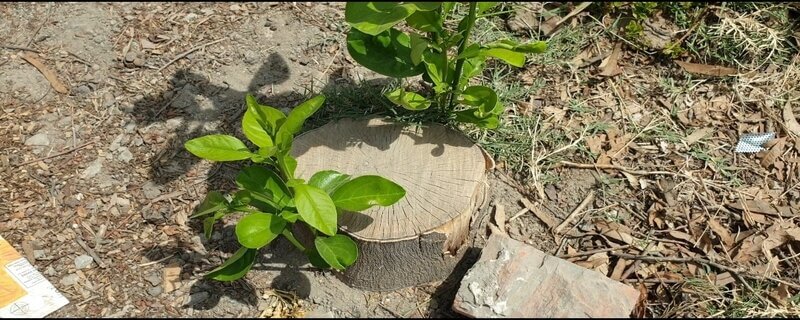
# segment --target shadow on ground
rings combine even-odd
[[[191,70],[179,70],[170,81],[172,88],[159,94],[147,96],[135,102],[130,112],[139,129],[154,124],[163,123],[174,132],[150,160],[149,168],[150,180],[162,186],[180,178],[201,160],[185,150],[184,143],[191,139],[210,134],[232,134],[246,141],[240,129],[242,117],[246,109],[244,101],[247,94],[253,94],[260,103],[279,108],[290,108],[310,97],[294,92],[270,95],[258,94],[268,87],[283,83],[290,78],[290,69],[283,57],[273,52],[258,70],[251,80],[246,92],[231,89],[224,81],[225,86],[215,85],[206,77]],[[308,259],[283,238],[279,238],[263,250],[252,270],[279,270],[272,284],[273,288],[295,292],[301,298],[307,298],[310,292],[309,279],[300,272]],[[190,290],[191,294],[205,292],[209,295],[203,302],[184,306],[206,311],[217,306],[223,295],[248,305],[256,305],[259,295],[247,281],[237,281],[229,283],[200,279]],[[145,255],[151,261],[173,256],[181,258],[182,276],[208,272],[208,266],[222,263],[209,263],[207,255],[192,249],[193,244],[179,242],[167,246],[151,248]],[[339,68],[330,73],[326,86],[320,90],[328,96],[343,94],[357,95],[361,92],[368,91],[372,92],[388,83],[384,78],[357,83],[343,77],[343,69]],[[227,164],[215,163],[206,177],[207,190],[231,191],[234,187],[233,181],[241,164]],[[229,256],[239,248],[232,226],[215,230],[223,235],[217,240],[207,241],[204,245],[208,252],[219,250]],[[351,111],[346,115],[339,113],[331,103],[326,103],[326,107],[308,121],[307,130],[320,126],[331,120],[360,113]],[[201,235],[203,228],[201,220],[193,220],[188,223],[195,234]],[[359,112],[365,116],[375,111],[371,109]],[[176,261],[172,259],[161,262],[165,265]],[[165,217],[168,222],[173,217]]]

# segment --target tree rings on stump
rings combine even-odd
[[[481,149],[461,133],[438,124],[419,126],[409,126],[382,119],[375,118],[364,120],[339,120],[297,136],[293,143],[292,154],[297,160],[296,177],[308,180],[316,171],[335,170],[355,177],[363,175],[378,175],[394,181],[406,190],[405,197],[393,205],[386,207],[376,206],[362,212],[342,212],[339,217],[340,230],[354,238],[359,247],[359,256],[356,262],[339,276],[349,286],[374,291],[385,291],[443,280],[449,275],[465,251],[464,247],[473,213],[483,205],[487,197],[486,172],[489,165]]]

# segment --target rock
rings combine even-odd
[[[136,51],[134,50],[130,50],[126,53],[125,57],[125,61],[127,62],[131,62],[131,63],[136,59],[137,55]]]
[[[202,292],[198,292],[191,294],[188,298],[188,302],[187,300],[186,305],[190,306],[194,306],[203,302],[209,298],[209,293],[204,291],[200,291]]]
[[[183,126],[184,122],[182,118],[171,118],[166,121],[166,127],[170,130],[174,130],[182,126]]]
[[[103,96],[103,103],[102,105],[105,109],[114,105],[116,101],[115,96],[110,92],[106,92]]]
[[[89,94],[92,90],[89,86],[85,85],[80,85],[82,86],[78,86],[74,91],[74,94],[77,96],[84,96]]]
[[[147,290],[148,294],[155,297],[159,296],[163,291],[162,287],[160,285],[151,288]]]
[[[117,159],[121,161],[126,163],[131,161],[133,159],[133,155],[127,147],[119,147],[119,154],[117,155]]]
[[[64,277],[60,280],[60,284],[64,286],[71,286],[78,283],[80,277],[76,274],[71,274]]]
[[[44,250],[34,250],[33,253],[34,257],[36,260],[40,260],[46,258],[46,251]]]
[[[98,158],[94,161],[82,172],[81,177],[84,179],[92,178],[102,171],[102,160]]]
[[[550,256],[539,250],[503,235],[492,234],[482,251],[480,260],[470,269],[463,279],[453,304],[453,310],[469,317],[561,318],[572,317],[580,317],[625,318],[629,317],[639,297],[639,292],[634,288],[611,279],[598,272],[583,268],[565,260]]]
[[[133,60],[133,65],[140,67],[144,66],[144,60],[138,57]]]
[[[142,190],[144,194],[147,199],[153,199],[157,197],[161,194],[161,191],[158,185],[157,185],[151,181],[147,181],[142,187]]]
[[[46,133],[39,133],[29,138],[25,141],[25,145],[32,146],[48,146],[51,142],[49,138]]]
[[[92,257],[88,255],[82,255],[75,258],[74,263],[76,268],[79,269],[85,269],[90,267],[93,261]]]
[[[157,286],[161,284],[161,277],[156,273],[152,273],[144,280],[147,280],[153,286]]]

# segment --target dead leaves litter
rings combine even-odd
[[[712,65],[693,63],[675,60],[676,65],[677,64],[687,72],[691,73],[718,77],[732,75],[737,73],[736,69],[725,67]]]

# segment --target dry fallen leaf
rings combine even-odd
[[[777,303],[782,306],[785,306],[789,297],[791,296],[788,285],[784,283],[780,283],[769,293],[769,297],[773,299],[773,301]]]
[[[783,108],[783,113],[784,123],[788,131],[792,132],[795,136],[800,137],[800,123],[798,123],[797,119],[793,113],[792,108],[790,103],[786,103]]]
[[[684,139],[688,146],[698,141],[714,131],[714,129],[709,127],[705,127],[694,131],[693,133],[689,135]]]
[[[729,231],[713,218],[708,219],[708,224],[712,231],[718,235],[726,248],[730,249],[733,244],[734,244],[734,240]]]
[[[685,71],[690,73],[706,75],[713,76],[725,76],[734,74],[738,73],[736,69],[726,67],[703,64],[692,63],[681,61],[675,60],[675,63],[682,67]]]
[[[725,272],[720,274],[715,275],[714,280],[714,284],[719,287],[724,286],[728,284],[733,283],[736,281],[734,277],[729,272]]]
[[[54,72],[43,63],[37,58],[30,53],[27,52],[19,56],[39,70],[48,81],[56,92],[64,94],[68,92],[68,89],[64,85],[57,77]]]
[[[779,138],[775,143],[766,153],[761,160],[760,163],[762,167],[768,169],[774,166],[777,159],[782,155],[785,144],[786,138]]]
[[[618,65],[618,61],[621,56],[621,42],[616,43],[611,55],[610,55],[602,61],[599,67],[600,71],[599,75],[609,77],[617,75],[623,72]]]

